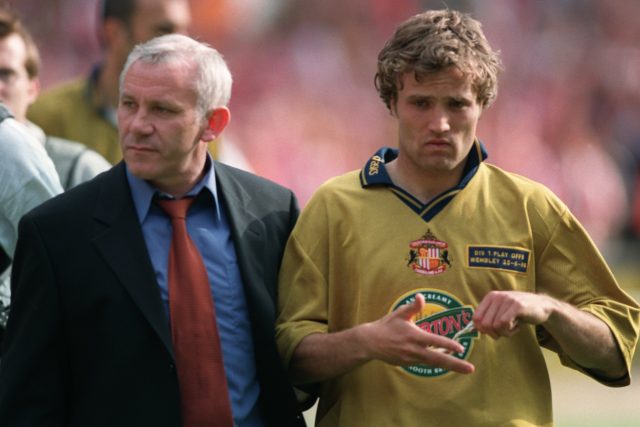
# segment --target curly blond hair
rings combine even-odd
[[[472,79],[472,85],[476,93],[479,104],[485,109],[496,99],[498,86],[497,77],[501,67],[499,52],[492,50],[482,31],[480,23],[466,14],[448,9],[444,10],[429,11],[416,15],[402,23],[396,30],[392,38],[388,40],[378,56],[378,68],[375,78],[375,85],[383,102],[390,109],[401,87],[401,76],[408,72],[414,72],[417,82],[426,74],[440,71],[453,66]]]

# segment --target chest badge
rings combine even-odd
[[[441,274],[451,267],[451,261],[449,258],[448,244],[446,242],[439,240],[432,234],[430,230],[426,230],[428,231],[420,238],[409,243],[410,250],[407,265],[416,273],[429,276]]]

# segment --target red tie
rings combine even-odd
[[[171,328],[181,399],[182,427],[233,426],[233,421],[220,343],[215,315],[215,311],[206,270],[198,249],[189,236],[186,226],[186,214],[194,199],[187,198],[176,200],[155,200],[171,219],[173,230],[168,269],[169,297]]]

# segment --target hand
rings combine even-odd
[[[452,353],[460,353],[464,351],[464,347],[458,342],[445,337],[430,333],[419,328],[413,321],[413,317],[422,310],[425,304],[424,295],[417,294],[414,303],[403,306],[375,322],[363,325],[363,342],[372,358],[381,360],[392,365],[407,366],[418,364],[423,364],[462,373],[470,373],[474,371],[474,366],[468,362],[464,361],[442,351],[442,349],[447,350]]]
[[[547,321],[553,310],[554,300],[547,296],[528,292],[510,291],[492,291],[484,297],[478,306],[473,317],[474,324],[479,332],[487,334],[495,339],[502,336],[509,337],[518,332],[522,323],[538,325]]]

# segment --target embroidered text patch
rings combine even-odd
[[[529,250],[515,248],[511,247],[491,246],[468,246],[468,267],[497,269],[513,271],[523,273],[527,271],[529,260]]]

